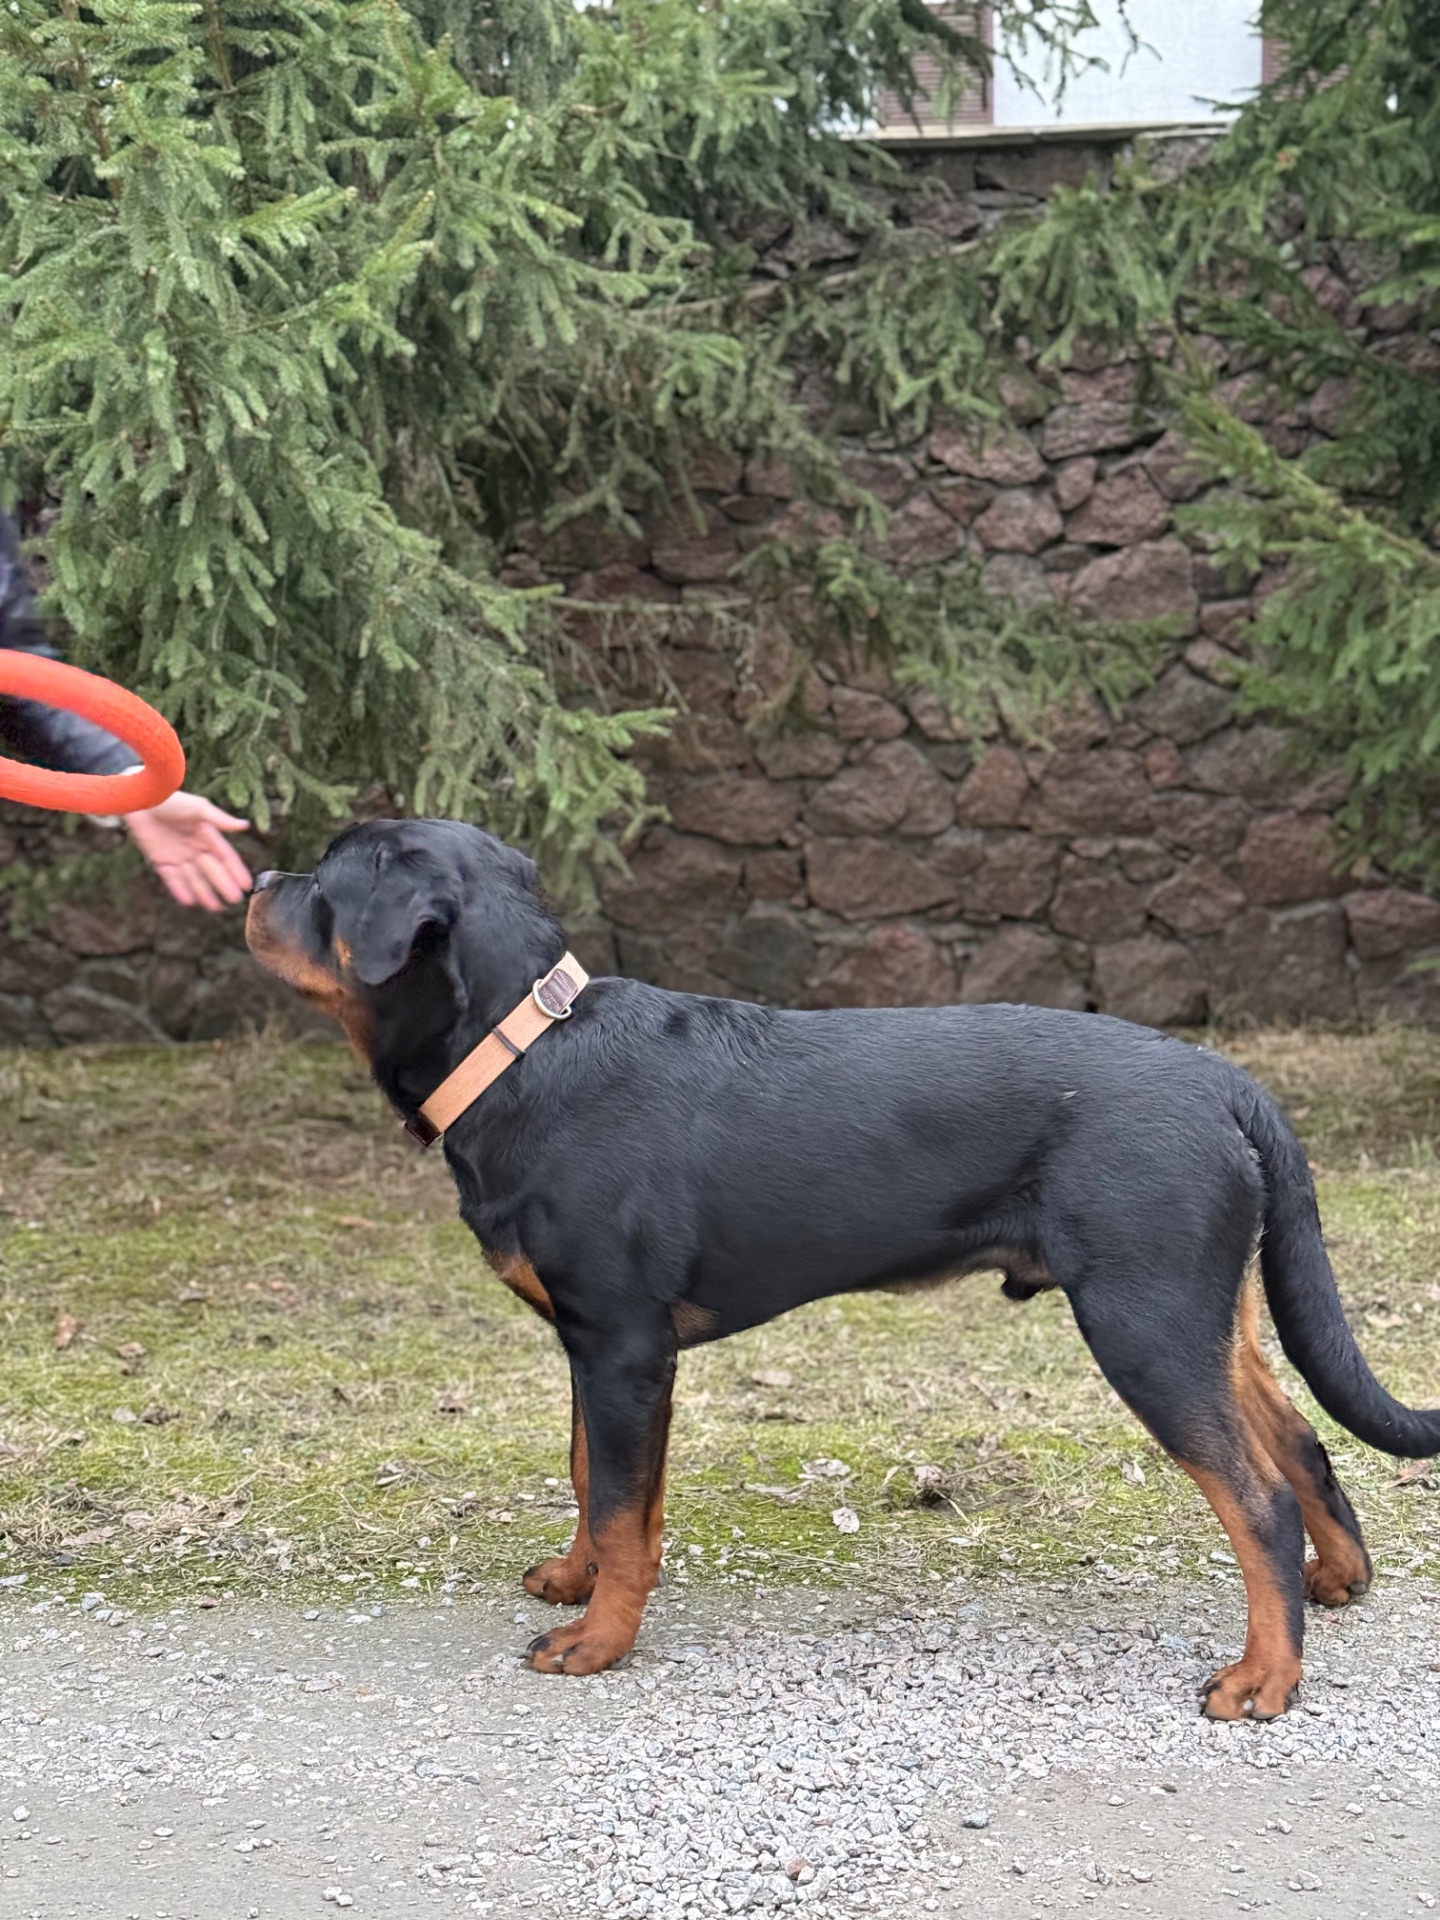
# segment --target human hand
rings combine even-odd
[[[225,813],[201,796],[179,790],[156,807],[124,815],[125,824],[139,848],[177,903],[216,911],[240,901],[251,888],[251,875],[241,856],[223,836],[247,829],[248,821]]]

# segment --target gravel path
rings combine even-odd
[[[353,1906],[357,1915],[706,1915],[796,1908],[835,1920],[891,1911],[1003,1919],[1072,1912],[1198,1917],[1273,1909],[1299,1920],[1420,1914],[1440,1901],[1440,1598],[1420,1579],[1389,1580],[1364,1608],[1312,1618],[1304,1709],[1271,1726],[1216,1727],[1197,1717],[1196,1686],[1242,1631],[1234,1574],[1218,1574],[1210,1589],[1184,1592],[960,1587],[901,1617],[860,1596],[753,1596],[737,1590],[659,1597],[628,1669],[582,1681],[531,1676],[514,1657],[544,1610],[483,1596],[403,1609],[258,1610],[237,1605],[117,1620],[10,1593],[0,1617],[0,1909],[6,1920],[284,1920]]]

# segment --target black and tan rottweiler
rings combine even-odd
[[[1365,1589],[1372,1570],[1359,1525],[1316,1434],[1283,1394],[1262,1356],[1248,1268],[1257,1246],[1265,1295],[1285,1352],[1330,1415],[1371,1446],[1406,1457],[1440,1452],[1440,1415],[1399,1405],[1371,1375],[1341,1311],[1304,1154],[1275,1104],[1242,1071],[1215,1053],[1112,1018],[1003,1005],[911,1010],[785,1011],[605,978],[583,985],[527,857],[458,822],[377,820],[342,833],[311,874],[264,874],[247,922],[250,949],[265,966],[336,1017],[411,1130],[443,1141],[464,1217],[502,1278],[553,1323],[571,1364],[577,1533],[569,1551],[524,1575],[530,1593],[585,1614],[535,1639],[527,1657],[541,1671],[595,1673],[631,1649],[660,1566],[666,1443],[677,1349],[737,1332],[823,1296],[922,1277],[1000,1268],[1012,1298],[1059,1286],[1106,1378],[1210,1500],[1242,1565],[1250,1614],[1243,1656],[1208,1682],[1204,1710],[1221,1719],[1281,1715],[1300,1682],[1304,1598],[1338,1606]]]

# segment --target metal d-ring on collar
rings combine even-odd
[[[404,1122],[405,1131],[423,1147],[431,1146],[548,1027],[571,1016],[574,1002],[589,983],[589,976],[568,950],[549,972],[534,982],[529,994],[476,1046],[432,1093],[417,1112]]]

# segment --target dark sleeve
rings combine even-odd
[[[7,753],[49,770],[93,774],[115,774],[139,764],[135,751],[105,731],[79,717],[27,700],[0,697],[0,746]],[[0,647],[59,660],[59,651],[46,635],[22,560],[18,530],[11,516],[0,514]]]

